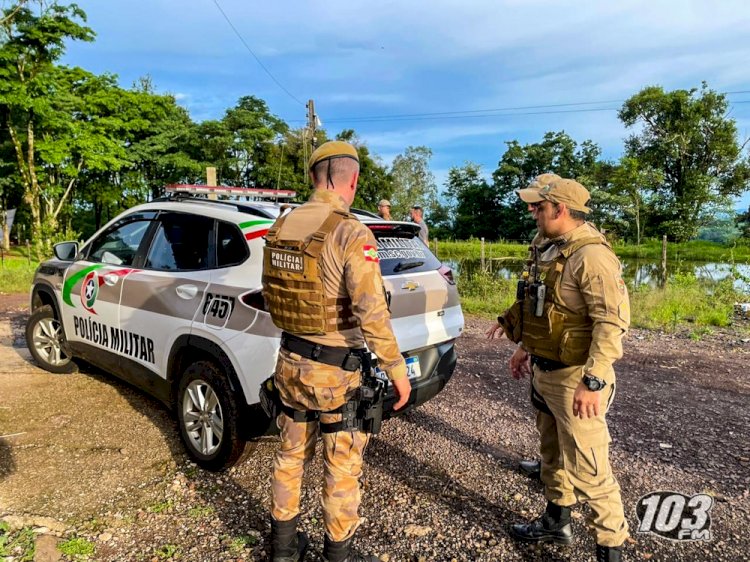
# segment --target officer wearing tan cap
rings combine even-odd
[[[629,300],[619,261],[602,235],[584,220],[589,212],[589,192],[580,184],[570,179],[559,179],[540,189],[522,189],[517,193],[531,208],[541,235],[549,239],[551,244],[538,261],[534,277],[529,278],[523,296],[503,317],[521,317],[521,325],[511,321],[506,329],[507,336],[522,343],[510,359],[511,374],[518,379],[533,371],[532,401],[537,408],[537,426],[541,437],[542,477],[548,502],[544,515],[529,524],[513,525],[511,531],[516,538],[529,542],[552,542],[567,544],[573,540],[569,508],[578,501],[588,503],[591,509],[589,523],[597,537],[597,561],[621,561],[621,547],[628,535],[618,484],[612,473],[608,458],[610,437],[605,416],[613,398],[615,383],[614,362],[622,356],[622,341],[629,324]]]
[[[385,199],[381,199],[378,204],[378,215],[384,220],[392,220],[391,213],[391,203]]]
[[[537,459],[524,459],[519,462],[519,467],[520,471],[529,477],[536,479],[540,478],[541,470],[541,461]],[[536,253],[546,246],[548,241],[538,230],[534,236],[529,247],[529,254],[527,262],[531,267],[535,267],[537,260],[534,259]],[[554,173],[544,173],[535,177],[527,187],[527,189],[535,190],[539,190],[549,185],[552,181],[561,179],[560,176]],[[503,329],[499,320],[486,330],[485,335],[487,339],[500,338],[503,333]],[[531,205],[528,211],[532,211]]]
[[[277,421],[281,430],[281,444],[274,461],[272,481],[272,561],[293,562],[303,559],[308,538],[296,530],[299,517],[301,483],[305,465],[314,456],[319,430],[323,437],[324,479],[322,504],[326,529],[323,557],[327,562],[369,562],[379,560],[373,556],[362,556],[350,551],[358,520],[363,454],[369,435],[356,425],[356,420],[343,414],[352,412],[361,382],[361,371],[367,368],[370,357],[366,347],[377,356],[379,367],[387,374],[397,394],[396,410],[407,404],[411,389],[404,362],[392,330],[373,233],[348,212],[357,188],[359,169],[357,150],[348,143],[335,141],[323,144],[310,156],[309,169],[315,189],[308,202],[281,216],[268,232],[264,257],[263,293],[274,323],[284,330],[274,380],[282,401],[282,412]]]

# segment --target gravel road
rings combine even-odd
[[[223,474],[206,473],[189,463],[182,450],[174,421],[163,406],[132,388],[92,368],[73,375],[52,375],[33,366],[21,333],[27,312],[25,295],[0,296],[0,517],[14,530],[24,527],[35,530],[38,562],[84,559],[60,552],[56,546],[72,537],[85,538],[94,548],[90,561],[245,561],[265,559],[270,528],[267,522],[271,460],[278,444],[273,438],[259,441],[248,461]],[[576,561],[593,560],[594,542],[583,524],[584,507],[574,511],[575,544],[570,547],[527,547],[516,543],[508,536],[508,525],[536,516],[545,508],[541,485],[515,472],[518,459],[535,455],[538,440],[527,398],[528,383],[511,380],[506,367],[513,346],[505,340],[488,342],[483,339],[484,320],[468,318],[466,332],[458,342],[459,364],[452,381],[436,399],[396,420],[389,421],[367,450],[359,545],[389,561],[513,560]],[[634,508],[639,497],[656,490],[672,490],[688,494],[707,493],[713,496],[711,540],[679,543],[636,533],[627,544],[628,560],[747,561],[750,550],[750,436],[748,432],[750,381],[746,367],[750,346],[742,332],[723,331],[695,341],[686,334],[669,335],[636,331],[626,341],[626,356],[618,365],[618,393],[609,416],[612,436],[612,463],[623,490],[623,499],[632,531],[638,526]],[[319,500],[322,467],[318,458],[309,469],[302,502],[303,526],[319,551],[322,541],[322,515]],[[315,550],[306,559],[319,560]]]

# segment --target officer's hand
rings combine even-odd
[[[599,415],[600,399],[601,392],[590,390],[580,381],[574,393],[573,402],[573,415],[582,419],[595,417]]]
[[[525,350],[518,346],[510,359],[510,368],[512,377],[517,380],[524,378],[527,375],[531,374],[530,356]]]
[[[397,380],[390,381],[394,387],[397,401],[394,405],[394,410],[398,410],[404,407],[409,399],[411,391],[411,385],[408,377],[404,377]]]
[[[502,326],[497,322],[496,322],[486,330],[485,335],[487,339],[501,338],[504,332]]]

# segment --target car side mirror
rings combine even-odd
[[[63,242],[54,245],[54,253],[57,258],[63,261],[74,261],[78,253],[78,242]]]

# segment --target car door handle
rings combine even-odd
[[[109,273],[111,274],[106,274],[103,276],[104,280],[104,283],[109,286],[113,286],[117,284],[119,278],[117,275],[113,274]]]
[[[186,300],[193,299],[197,295],[198,291],[198,287],[194,285],[181,285],[176,288],[176,292],[178,296]]]

